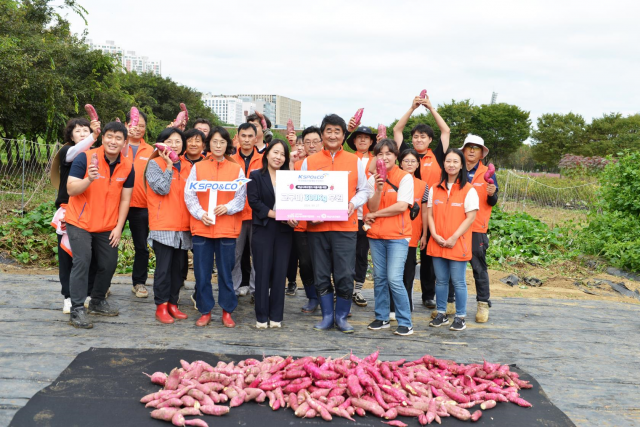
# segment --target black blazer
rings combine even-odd
[[[252,210],[252,222],[253,226],[266,226],[271,221],[277,220],[268,217],[268,213],[273,207],[275,203],[275,192],[268,172],[263,173],[259,170],[255,170],[251,172],[249,177],[251,180],[247,185],[247,196],[249,205]],[[289,232],[293,230],[288,224],[278,221],[279,227],[281,232]]]

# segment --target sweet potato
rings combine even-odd
[[[476,410],[471,416],[471,421],[475,422],[479,420],[480,419],[482,415],[482,411],[478,410]]]
[[[364,399],[352,397],[351,401],[353,406],[357,408],[361,408],[366,411],[371,413],[379,417],[381,417],[385,414],[385,410],[378,404]]]
[[[356,126],[359,126],[363,115],[364,108],[359,108],[354,115],[354,119],[356,123]]]
[[[95,109],[91,104],[86,104],[84,108],[85,108],[85,110],[89,116],[91,121],[97,121],[100,119],[99,118]],[[100,133],[100,129],[98,129],[98,133]]]
[[[164,408],[157,409],[151,412],[151,416],[152,418],[170,422],[175,413],[179,410],[175,408],[166,407]]]
[[[418,417],[423,414],[425,412],[413,407],[407,407],[399,406],[396,408],[398,415],[412,417]]]
[[[180,103],[180,107],[181,109],[185,114],[185,119],[188,123],[189,118],[188,111],[185,104],[184,103]]]
[[[216,405],[205,405],[207,406],[202,406],[199,408],[202,413],[209,415],[221,416],[226,414],[229,412],[230,408],[226,406]]]
[[[532,407],[532,404],[525,400],[517,396],[517,394],[510,394],[506,397],[509,401],[509,402],[517,404],[519,406],[527,408]]]
[[[311,409],[315,410],[316,412],[320,414],[322,418],[326,421],[331,421],[332,419],[331,415],[328,410],[315,399],[312,397],[307,393],[306,396],[306,401]]]
[[[99,167],[99,163],[98,158],[96,153],[93,153],[92,156],[91,160],[91,164],[97,168]]]
[[[316,366],[310,363],[304,364],[304,368],[313,378],[323,380],[332,380],[340,378],[340,374],[336,372],[327,370],[322,370]]]
[[[179,384],[180,384],[180,371],[176,368],[174,368],[170,373],[165,383],[165,390],[175,390],[177,389]]]
[[[388,138],[387,137],[387,129],[385,125],[381,124],[379,124],[378,129],[378,136],[382,139]]]
[[[202,415],[202,414],[198,408],[192,407],[186,407],[188,408],[183,408],[178,411],[179,412],[184,416],[197,416]]]
[[[363,408],[359,407],[356,407],[355,409],[355,413],[362,417],[366,416],[366,412]]]
[[[384,182],[386,181],[387,177],[387,170],[386,165],[383,159],[378,159],[376,162],[376,171],[377,173],[383,181]]]
[[[179,411],[175,413],[172,418],[171,421],[173,425],[178,426],[184,427],[185,425],[185,418]]]
[[[207,423],[203,420],[201,419],[192,419],[190,420],[185,420],[185,425],[189,426],[204,427],[209,427]]]
[[[292,119],[289,119],[287,122],[287,133],[295,132],[294,124],[293,123]]]
[[[171,398],[159,403],[156,407],[159,409],[165,407],[180,407],[184,404],[183,403],[179,398]]]
[[[466,421],[470,419],[471,415],[471,414],[468,410],[452,405],[445,405],[445,409],[450,415],[463,421]]]
[[[158,151],[167,153],[170,159],[173,163],[179,162],[179,157],[175,152],[175,151],[166,145],[162,143],[156,143],[155,146]],[[197,378],[200,377],[193,373],[192,375]],[[203,367],[200,367],[200,371],[202,372]]]
[[[423,89],[420,93],[420,98],[425,99],[426,99],[427,94],[427,90],[425,89]]]
[[[304,401],[306,402],[302,402],[299,406],[294,412],[297,417],[304,417],[309,409],[309,405],[308,402]]]
[[[398,412],[396,408],[391,408],[385,412],[384,417],[385,419],[392,420],[398,417]]]
[[[391,426],[400,427],[408,427],[408,424],[402,422],[398,420],[393,420],[395,421],[390,421],[388,422],[382,421],[383,424],[386,424]]]

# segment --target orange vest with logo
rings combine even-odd
[[[440,182],[442,173],[441,168],[432,150],[428,149],[426,154],[420,160],[420,171],[421,179],[426,182],[429,188],[433,188]]]
[[[422,206],[422,200],[427,186],[426,182],[414,177],[413,179],[414,183],[414,204],[420,205],[420,212],[417,217],[412,220],[412,232],[411,239],[409,243],[409,247],[417,247],[422,234],[423,223],[422,218],[423,209],[426,209],[426,206]]]
[[[208,238],[236,238],[239,236],[242,223],[242,212],[235,213],[237,214],[216,216],[216,223],[210,226],[206,226],[203,222],[191,216],[190,221],[191,231],[192,235],[196,235]],[[203,160],[197,163],[193,166],[196,170],[196,181],[232,181],[238,178],[240,173],[241,167],[237,164],[226,159],[220,162],[210,156]],[[217,196],[217,205],[221,205],[229,203],[235,196],[235,192],[231,191],[218,191]],[[196,193],[202,208],[207,212],[209,204],[209,191]]]
[[[184,159],[180,159],[180,172],[173,166],[173,171],[171,185],[169,193],[165,195],[158,195],[151,188],[148,182],[146,182],[147,203],[149,216],[149,226],[150,230],[164,231],[189,231],[191,215],[188,210],[184,198],[184,188],[192,167],[191,163]],[[151,161],[157,163],[162,170],[166,172],[167,164],[162,158],[155,158]]]
[[[294,228],[294,232],[306,232],[307,230],[307,221],[299,221],[298,225]],[[299,171],[301,170],[301,167],[304,160],[300,160],[300,161],[294,163],[294,170]]]
[[[105,159],[104,146],[79,154],[87,156],[87,169],[83,178],[88,177],[88,169],[93,154],[96,153],[99,163],[99,177],[92,182],[82,194],[70,197],[65,218],[68,223],[92,233],[99,233],[113,230],[117,226],[120,201],[124,183],[131,172],[132,164],[130,160],[120,155],[120,162],[116,166],[111,176],[109,165]]]
[[[327,150],[323,150],[310,156],[307,159],[307,171],[348,171],[348,202],[355,196],[358,182],[358,166],[359,160],[357,156],[341,149],[332,157],[331,153]],[[353,214],[349,217],[347,221],[328,221],[317,224],[308,223],[307,230],[311,232],[336,231],[350,232],[353,231],[357,232],[358,227],[357,210],[355,208]]]
[[[468,193],[473,187],[468,182],[462,190],[457,182],[453,184],[449,195],[445,187],[446,181],[434,187],[432,204],[433,216],[435,225],[436,233],[446,240],[454,234],[459,227],[466,219],[464,204],[465,199]],[[427,255],[437,257],[458,261],[467,261],[472,259],[472,232],[470,227],[463,235],[459,237],[453,248],[446,248],[440,247],[432,236],[429,240],[427,248]]]
[[[400,214],[390,217],[380,217],[375,219],[367,233],[368,237],[376,239],[394,240],[406,238],[410,239],[412,235],[412,223],[408,206],[405,211]],[[378,211],[391,206],[397,202],[398,193],[393,189],[389,183],[385,182],[383,188]],[[387,175],[387,180],[398,188],[403,177],[409,174],[395,165]]]
[[[143,208],[147,208],[147,201],[144,180],[144,172],[149,159],[154,150],[154,147],[148,144],[142,138],[141,140],[134,159],[133,154],[133,150],[130,145],[128,159],[132,159],[135,172],[135,182],[130,207]]]
[[[231,156],[242,169],[244,172],[246,177],[248,178],[251,172],[262,168],[262,159],[263,155],[254,147],[254,152],[250,161],[248,170],[245,170],[245,163],[244,159],[240,155],[240,150]],[[241,216],[243,221],[252,220],[252,210],[248,203],[248,198],[245,198],[245,206],[242,212]]]
[[[472,232],[487,233],[489,221],[492,213],[492,206],[489,205],[487,201],[487,183],[484,178],[484,174],[488,169],[481,161],[479,163],[471,184],[478,194],[479,200],[479,208],[474,222],[471,228]]]

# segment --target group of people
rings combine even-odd
[[[232,140],[227,130],[199,118],[191,129],[169,126],[157,136],[155,149],[144,141],[146,117],[142,112],[138,124],[110,122],[100,131],[101,123],[80,118],[70,120],[64,134],[67,144],[60,150],[60,186],[56,204],[60,209],[59,246],[67,233],[71,253],[58,249],[64,312],[69,312],[71,325],[81,328],[93,327],[88,314],[115,316],[119,311],[107,302],[110,283],[117,265],[118,245],[124,225],[128,220],[135,248],[131,291],[138,297],[147,297],[148,246],[154,250],[156,259],[153,287],[157,321],[168,324],[189,317],[177,307],[188,266],[188,250],[192,250],[195,290],[191,298],[200,315],[195,324],[201,327],[209,324],[215,303],[211,275],[217,267],[218,303],[222,309],[222,322],[227,328],[236,326],[232,316],[240,296],[250,293],[255,306],[257,329],[282,327],[285,294],[295,295],[297,266],[307,299],[300,312],[310,314],[320,309],[322,317],[313,329],[354,332],[348,321],[353,303],[361,307],[368,304],[362,293],[370,250],[373,265],[375,318],[367,328],[373,330],[390,328],[390,320],[397,320],[396,335],[412,335],[413,286],[419,250],[422,304],[434,310],[429,326],[465,330],[467,291],[465,274],[467,262],[471,261],[477,292],[477,322],[487,322],[490,304],[489,284],[485,256],[488,245],[487,230],[492,207],[497,203],[497,178],[485,180],[486,167],[482,162],[489,152],[480,136],[468,135],[460,149],[449,147],[450,129],[427,98],[415,97],[412,104],[393,129],[393,138],[385,138],[352,119],[348,122],[334,114],[325,116],[320,127],[307,127],[299,137],[291,131],[285,140],[271,138],[260,114],[250,115]],[[276,221],[278,202],[275,194],[277,170],[348,171],[348,219],[343,221]],[[403,131],[413,111],[424,106],[433,116],[441,134],[434,150],[428,148],[435,138],[432,127],[420,123],[411,130],[411,142],[403,141]],[[232,191],[195,191],[193,183],[200,181],[241,183]],[[251,270],[247,288],[243,284],[242,258],[247,250],[251,256]],[[386,180],[378,172],[377,159],[385,162]],[[91,149],[101,133],[103,144]],[[216,208],[210,209],[210,196]]]

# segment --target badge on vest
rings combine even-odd
[[[439,199],[435,199],[433,202],[433,204],[438,205],[438,204],[442,204],[445,202],[443,202]]]
[[[473,183],[473,186],[480,186],[484,185],[484,183]]]
[[[143,156],[139,157],[140,160],[144,160],[147,161],[150,159],[147,157],[142,157]]]
[[[424,163],[424,166],[430,167],[432,164],[432,162],[428,163]]]
[[[462,207],[463,205],[463,203],[452,203],[451,206],[454,207]]]
[[[120,177],[115,179],[117,180],[115,181],[120,182],[124,181],[128,178],[124,177]]]

